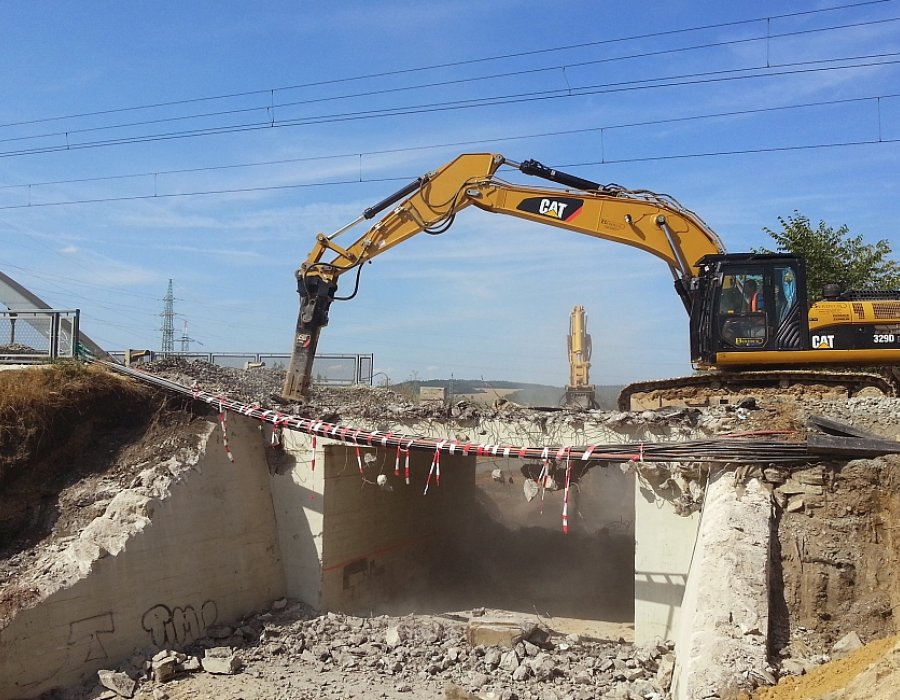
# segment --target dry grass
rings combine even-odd
[[[25,369],[0,372],[0,424],[29,418],[35,420],[48,411],[77,403],[85,392],[94,392],[139,396],[144,390],[135,383],[112,374],[105,369],[73,362],[31,367]]]
[[[57,431],[66,436],[82,422],[92,420],[97,416],[109,418],[116,411],[126,412],[130,404],[145,403],[150,390],[134,381],[117,376],[102,368],[70,362],[0,372],[0,482],[20,464],[40,455],[47,445],[49,435]]]

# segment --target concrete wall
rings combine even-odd
[[[433,455],[423,451],[410,453],[410,484],[406,485],[401,464],[401,477],[394,476],[395,451],[382,449],[361,449],[361,456],[374,455],[375,461],[364,465],[365,477],[359,473],[355,448],[334,444],[325,448],[325,487],[324,536],[322,542],[322,602],[326,609],[363,613],[396,600],[410,600],[424,592],[419,589],[442,550],[442,543],[448,535],[461,528],[474,496],[475,456],[441,455],[441,485],[433,478],[425,495],[424,491]],[[388,479],[385,488],[380,488],[375,482],[380,473]]]
[[[318,438],[313,469],[312,437],[284,430],[282,450],[271,449],[271,426],[231,413],[228,420],[230,446],[236,461],[229,463],[216,426],[194,466],[166,462],[154,471],[176,475],[157,478],[151,485],[120,494],[100,517],[57,559],[69,567],[36,608],[20,611],[0,634],[0,699],[33,696],[52,687],[75,683],[149,645],[173,648],[202,636],[209,625],[230,622],[285,595],[328,609],[364,612],[392,598],[409,602],[429,579],[419,574],[440,575],[441,560],[459,540],[478,545],[479,532],[465,527],[475,493],[476,457],[441,455],[442,480],[422,495],[433,455],[430,451],[411,452],[411,485],[393,476],[395,449],[360,448],[373,457],[360,476],[354,447]],[[575,533],[609,527],[610,522],[627,533],[633,502],[636,538],[636,633],[639,639],[673,636],[696,520],[682,519],[656,497],[650,498],[613,467],[595,469],[587,479],[599,485],[599,491],[573,496],[569,517]],[[550,418],[539,422],[521,419],[438,423],[373,422],[360,428],[488,444],[592,444],[691,437],[679,427],[647,424],[621,427]],[[381,489],[373,482],[384,473],[392,490]],[[546,518],[558,524],[560,511],[547,508]],[[466,567],[465,550],[449,566]],[[578,520],[577,511],[602,511]]]
[[[283,451],[269,450],[268,457],[271,467],[270,483],[276,521],[278,545],[282,560],[287,594],[290,598],[302,600],[317,608],[321,607],[321,564],[324,526],[325,448],[322,440],[317,440],[314,465],[311,436],[291,431],[283,431]],[[271,433],[271,426],[263,429]]]
[[[33,608],[20,611],[0,634],[0,698],[32,697],[53,687],[75,683],[151,644],[172,649],[202,636],[209,625],[226,623],[257,609],[265,608],[284,595],[285,587],[276,540],[275,523],[262,443],[256,423],[233,416],[229,419],[229,441],[236,463],[228,462],[217,431],[213,433],[195,465],[186,472],[173,463],[170,469],[183,472],[180,477],[155,482],[156,497],[134,491],[121,492],[109,506],[105,516],[94,521],[58,560],[68,563],[72,578]]]
[[[354,447],[318,438],[316,472],[311,471],[311,437],[285,432],[285,455],[273,480],[273,492],[288,595],[327,609],[362,612],[402,596],[413,601],[417,576],[434,563],[427,556],[441,549],[440,539],[454,523],[454,516],[441,513],[438,493],[456,512],[469,506],[475,479],[497,508],[499,521],[510,527],[538,525],[554,530],[560,527],[561,492],[550,494],[542,515],[538,503],[527,503],[521,489],[520,460],[482,459],[477,478],[474,460],[463,469],[465,488],[454,496],[446,487],[464,487],[448,480],[450,460],[462,458],[442,455],[443,480],[440,492],[433,487],[426,498],[421,494],[432,456],[422,451],[412,453],[413,480],[420,488],[409,488],[393,480],[394,449],[361,448],[377,460],[365,468],[369,482],[381,471],[387,474],[395,491],[389,494],[360,479]],[[635,535],[634,574],[635,640],[672,639],[676,635],[680,608],[697,532],[698,516],[677,516],[667,498],[647,488],[636,489],[633,470],[623,474],[617,465],[592,469],[581,486],[571,494],[570,523],[572,531],[591,533],[604,528],[614,533]],[[544,444],[595,444],[696,438],[681,427],[649,422],[634,425],[592,424],[574,417],[564,421],[540,422],[520,418],[434,423],[357,421],[356,427],[410,435],[424,435],[473,443],[527,445]],[[500,465],[519,487],[498,489],[484,483],[493,465]]]
[[[679,628],[682,602],[695,546],[700,518],[698,512],[688,516],[675,515],[672,504],[645,483],[641,483],[634,494],[635,542],[635,643],[642,644],[657,638],[665,640],[675,639]]]
[[[576,488],[572,488],[569,497],[570,531],[593,533],[604,530],[612,534],[634,536],[634,472],[629,470],[623,472],[618,465],[592,467],[579,481]],[[498,522],[509,528],[536,527],[557,531],[561,530],[561,513],[562,491],[545,492],[543,505],[540,495],[530,502],[526,499],[523,487],[522,460],[512,459],[479,458],[476,470],[476,483],[490,504],[490,514]],[[496,468],[500,468],[505,483],[494,482],[490,473]],[[540,464],[534,467],[539,472]]]

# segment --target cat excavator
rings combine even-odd
[[[359,217],[330,235],[319,233],[311,250],[296,273],[300,304],[292,355],[282,393],[286,400],[302,401],[309,391],[312,366],[321,329],[326,326],[340,276],[356,271],[355,296],[363,264],[420,233],[439,234],[450,228],[457,214],[469,206],[628,245],[661,259],[673,274],[674,287],[689,316],[690,350],[695,376],[633,383],[620,394],[620,408],[627,410],[671,403],[672,394],[690,397],[689,403],[707,403],[710,396],[758,387],[781,389],[797,384],[835,387],[852,396],[866,389],[893,395],[896,387],[889,377],[875,372],[851,372],[848,367],[883,368],[900,366],[900,292],[845,292],[826,288],[826,299],[808,306],[804,260],[793,254],[727,253],[720,239],[699,217],[667,195],[593,182],[530,160],[515,162],[497,153],[467,153],[420,177],[361,213]],[[496,175],[501,166],[550,182],[555,186],[532,186],[509,183]],[[357,225],[374,219],[387,210],[353,242],[342,246],[336,239]]]

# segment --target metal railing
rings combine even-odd
[[[271,368],[286,369],[290,359],[290,353],[242,353],[220,352],[167,352],[143,350],[137,351],[125,351],[119,350],[108,353],[115,360],[126,365],[172,357],[184,358],[189,361],[199,360],[224,367],[243,368],[259,365]],[[326,385],[345,386],[357,384],[373,384],[374,360],[373,354],[350,353],[351,354],[326,354],[316,355],[312,370],[313,382]],[[126,356],[130,352],[130,361],[126,362]]]
[[[80,351],[79,339],[79,327],[80,309],[32,309],[20,310],[12,309],[0,311],[0,364],[36,364],[63,358],[75,358]]]

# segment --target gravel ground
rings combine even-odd
[[[214,696],[219,700],[237,700],[339,698],[483,698],[515,700],[661,699],[670,680],[674,660],[671,645],[660,642],[638,647],[621,642],[554,633],[542,625],[523,621],[522,638],[512,647],[474,645],[467,642],[467,626],[483,620],[484,609],[444,616],[356,617],[332,613],[320,615],[303,604],[277,600],[270,611],[250,617],[233,626],[210,628],[206,638],[180,651],[148,647],[117,670],[118,684],[104,671],[84,686],[57,693],[53,697],[70,700],[99,697],[110,692],[99,683],[100,677],[123,693],[134,687],[134,697],[176,700]]]

